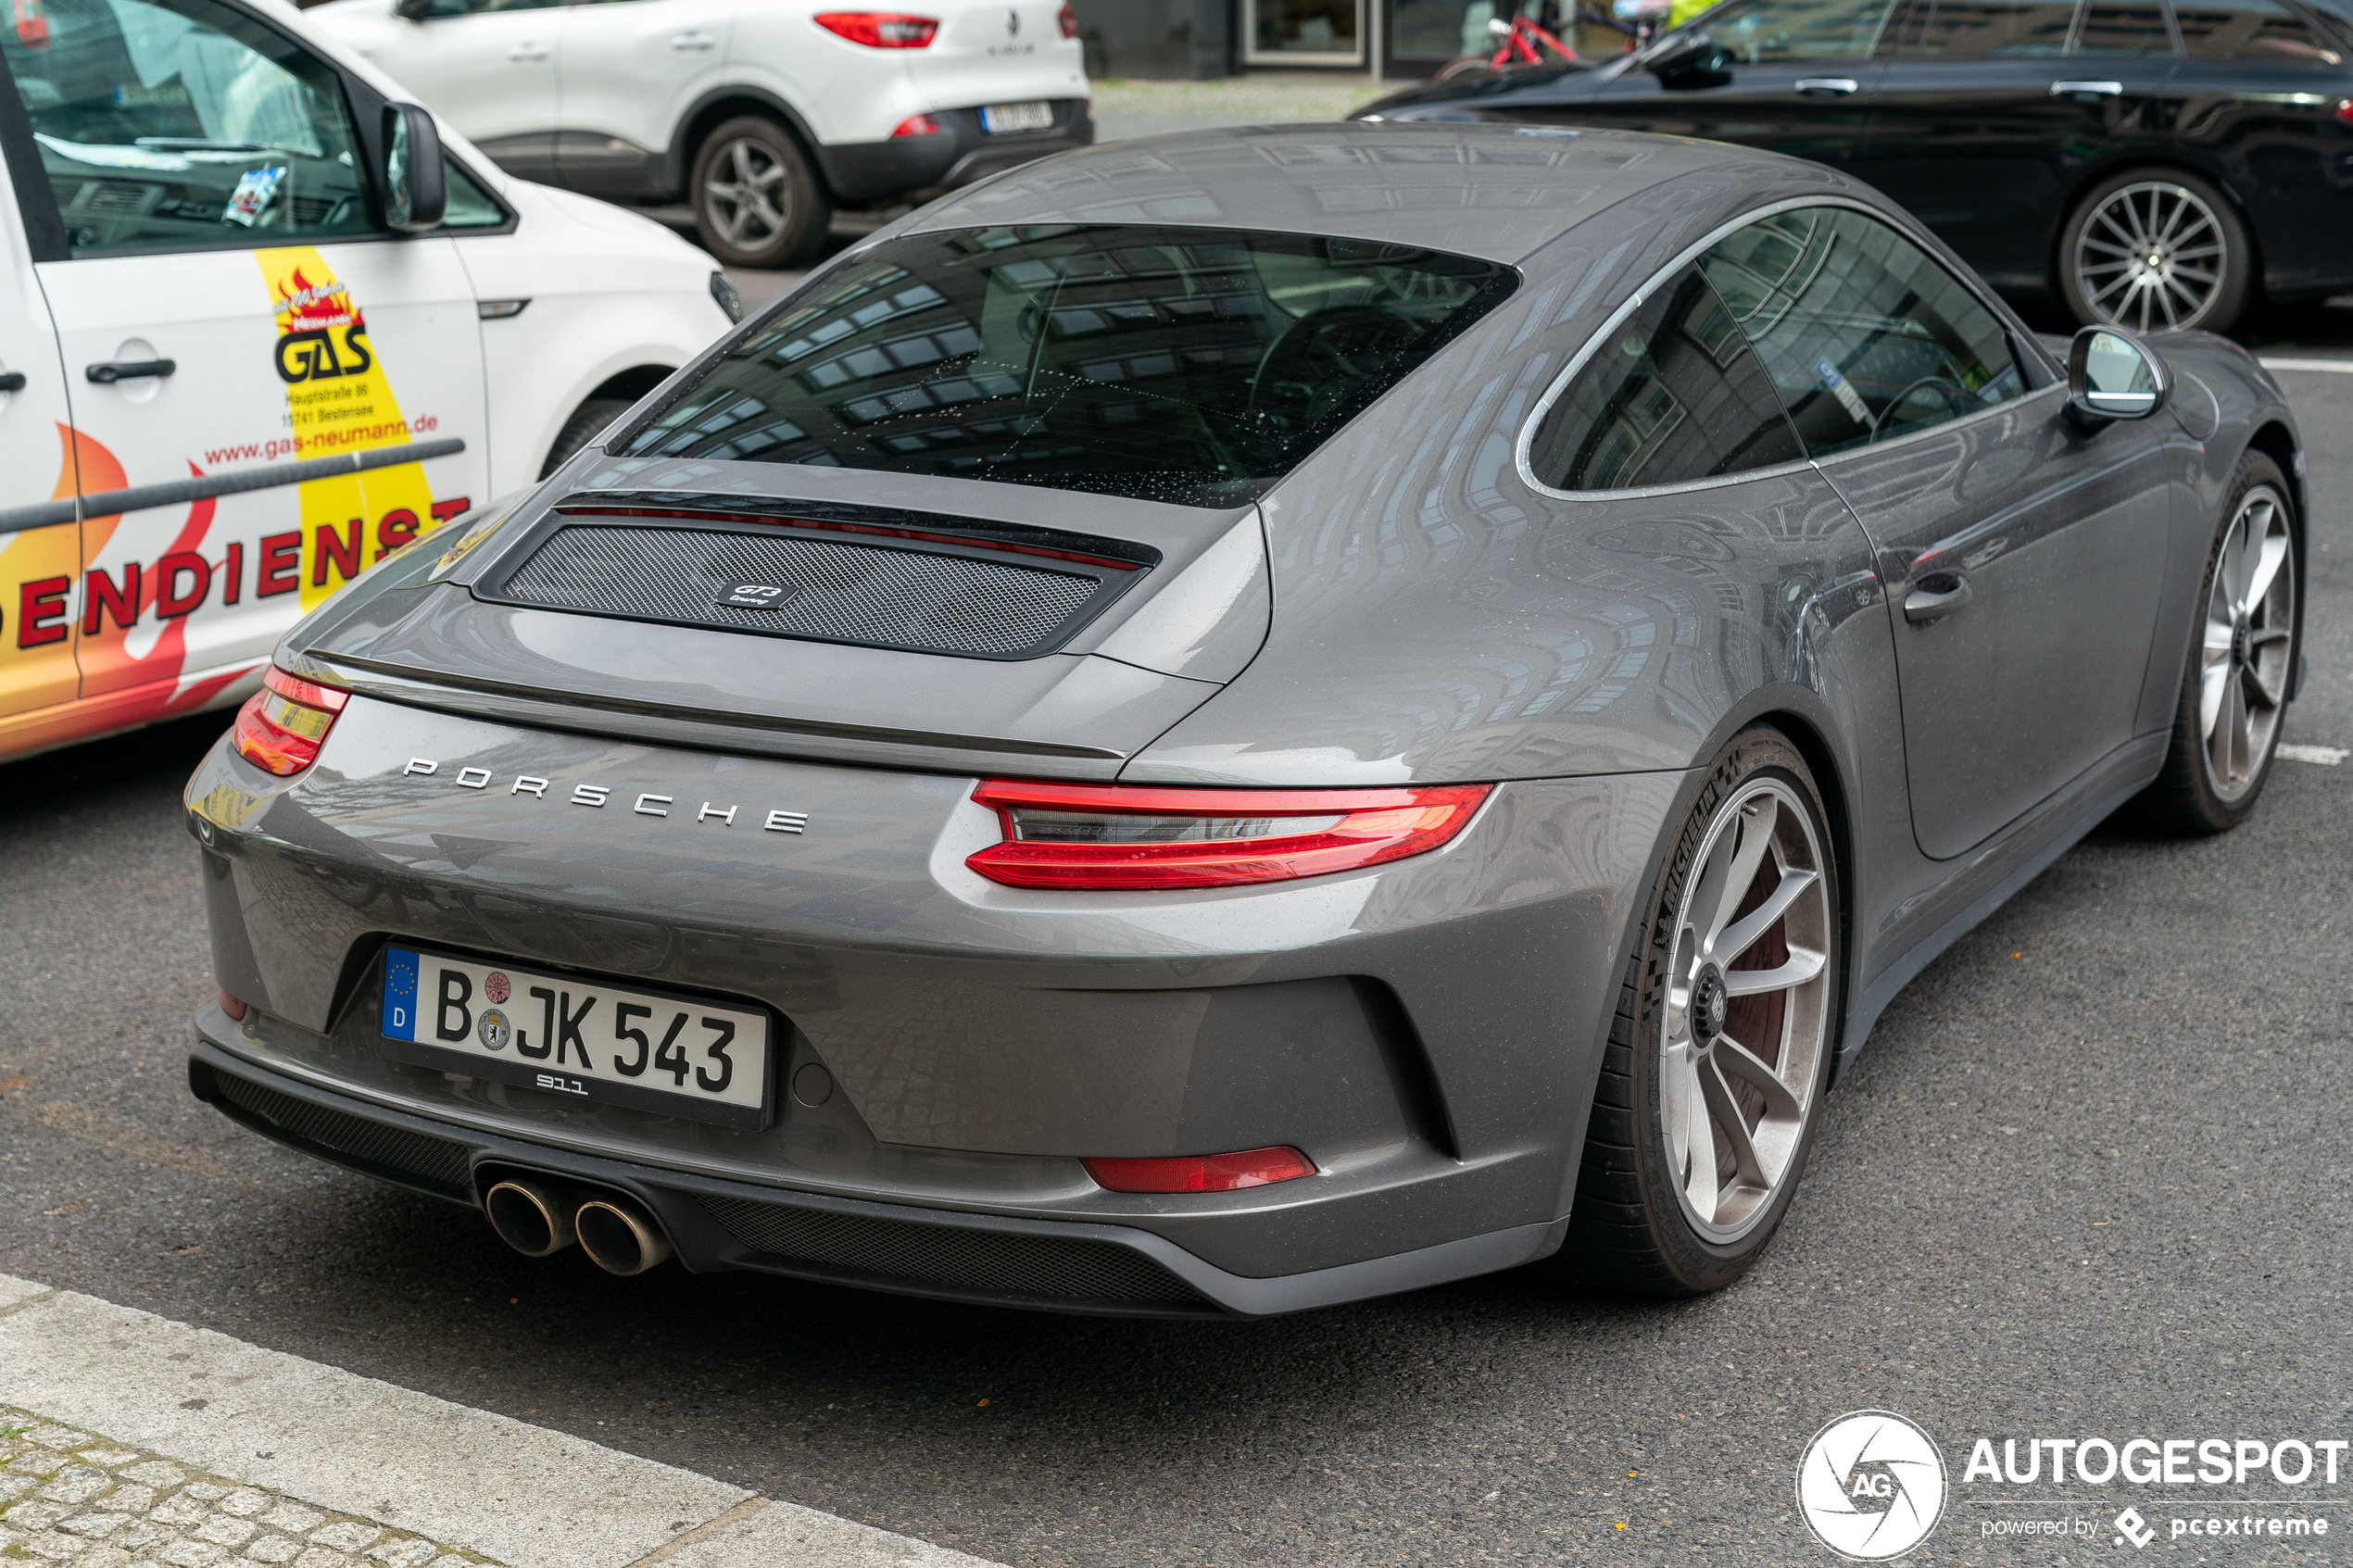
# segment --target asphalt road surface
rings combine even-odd
[[[1094,1321],[896,1299],[749,1275],[605,1277],[575,1251],[538,1262],[508,1252],[475,1217],[283,1152],[190,1099],[182,1077],[188,1016],[211,989],[193,847],[179,822],[178,787],[222,721],[213,717],[0,770],[0,1266],[1014,1564],[1829,1562],[1797,1520],[1790,1479],[1808,1435],[1844,1411],[1888,1406],[1919,1419],[1956,1460],[1975,1436],[2353,1436],[2347,1159],[2353,1012],[2353,767],[2281,762],[2254,820],[2221,839],[2161,843],[2103,828],[1919,978],[1886,1014],[1858,1068],[1831,1098],[1813,1166],[1780,1236],[1753,1276],[1710,1299],[1663,1305],[1572,1293],[1525,1273],[1257,1324]],[[2289,373],[2313,470],[2308,684],[2287,739],[2353,746],[2353,374]],[[2077,1562],[2112,1552],[2104,1512],[2095,1541],[1984,1539],[1982,1522],[2039,1512],[1982,1498],[2078,1496],[2157,1515],[2149,1489],[1965,1485],[1956,1462],[1954,1507],[1918,1561]],[[2313,312],[2277,327],[2314,353],[2353,358],[2346,312]],[[2283,1558],[2284,1547],[2183,1542],[2166,1560]],[[2338,1531],[2314,1556],[2343,1557],[2352,1474],[2329,1495]],[[2226,1499],[2283,1494],[2254,1486],[2170,1489]]]

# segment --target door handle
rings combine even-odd
[[[697,31],[678,33],[669,40],[669,48],[678,52],[695,52],[710,50],[716,45],[716,39],[705,32]]]
[[[85,367],[85,378],[93,383],[110,384],[128,380],[154,377],[169,377],[176,371],[176,362],[169,358],[147,360],[93,363]]]
[[[1957,572],[1936,571],[1924,575],[1906,597],[1903,607],[1906,619],[1913,624],[1925,625],[1956,612],[1966,606],[1973,596],[1968,579]]]
[[[13,393],[23,390],[29,383],[24,372],[10,372],[0,373],[0,394]]]
[[[2049,91],[2051,96],[2082,95],[2110,97],[2120,96],[2123,90],[2121,82],[2100,80],[2059,81],[2052,82]]]
[[[1855,79],[1838,78],[1809,78],[1796,80],[1793,90],[1800,94],[1823,94],[1847,96],[1858,91],[1859,83]]]
[[[522,43],[510,48],[508,56],[511,62],[523,63],[546,59],[549,52],[546,45],[535,43]]]

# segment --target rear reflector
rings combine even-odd
[[[890,133],[891,139],[938,135],[940,127],[935,118],[927,113],[917,113],[901,121]]]
[[[245,1002],[224,990],[219,990],[218,997],[220,1007],[233,1021],[243,1022],[246,1017],[249,1010]]]
[[[1132,1193],[1180,1193],[1232,1191],[1265,1185],[1315,1174],[1315,1165],[1295,1148],[1278,1146],[1252,1150],[1215,1155],[1144,1159],[1086,1159],[1081,1161],[1096,1184],[1111,1191]]]
[[[264,687],[240,709],[232,733],[233,749],[248,762],[282,778],[299,773],[312,764],[336,717],[347,701],[348,692],[295,677],[272,664],[265,673]]]
[[[986,781],[973,797],[999,812],[1003,841],[967,858],[968,868],[991,880],[1015,886],[1074,889],[1184,889],[1273,882],[1368,867],[1424,852],[1448,842],[1475,814],[1491,785],[1330,790],[1201,789]]]
[[[874,48],[923,48],[930,45],[940,23],[934,18],[894,12],[842,12],[818,13],[813,19],[819,26],[856,44]]]

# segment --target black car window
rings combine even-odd
[[[1863,59],[1872,55],[1891,8],[1891,0],[1747,0],[1715,12],[1705,25],[1709,38],[1738,63],[1755,64]]]
[[[214,0],[43,0],[20,6],[15,27],[0,29],[0,51],[25,107],[74,255],[296,244],[377,232],[341,83],[332,68],[280,32]]]
[[[1541,483],[1558,490],[1596,491],[1679,483],[1802,459],[1805,456],[1767,374],[1725,304],[1695,268],[1686,268],[1604,338],[1567,390],[1542,413],[1529,444],[1529,469]]]
[[[1700,265],[1755,345],[1809,454],[1818,457],[1939,423],[2023,395],[2027,388],[2002,326],[1989,309],[1948,270],[1888,224],[1849,208],[1806,207],[1773,215],[1739,231],[1703,255]]]
[[[2173,39],[2161,6],[2154,3],[2130,3],[2126,0],[2094,0],[2085,6],[2070,53],[2080,56],[2161,56],[2174,54]]]
[[[627,445],[628,453],[812,464],[979,479],[1209,506],[1244,504],[1511,292],[1518,275],[1507,267],[1402,245],[1239,230],[1146,225],[1059,225],[910,234],[886,241],[819,283],[811,296],[751,331]]]
[[[2263,60],[2334,66],[2342,63],[2343,56],[2334,44],[2325,43],[2300,19],[2271,0],[2197,0],[2175,6],[2175,13],[2188,57],[2209,60]]]
[[[1917,0],[1901,26],[1894,54],[1904,57],[1969,58],[2058,56],[2064,55],[2074,19],[2075,0]]]

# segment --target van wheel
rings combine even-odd
[[[2233,204],[2220,189],[2196,176],[2171,169],[2145,169],[2120,173],[2095,184],[2074,207],[2061,233],[2058,271],[2066,304],[2083,325],[2114,322],[2139,332],[2183,330],[2227,331],[2245,310],[2252,291],[2254,261],[2252,242]]]
[[[565,422],[551,447],[538,477],[545,480],[573,457],[632,406],[630,399],[591,397],[583,403]]]
[[[721,123],[706,137],[694,160],[689,195],[698,234],[710,252],[726,265],[761,269],[799,267],[812,259],[827,234],[832,206],[796,141],[776,122],[760,117],[742,117]]]

